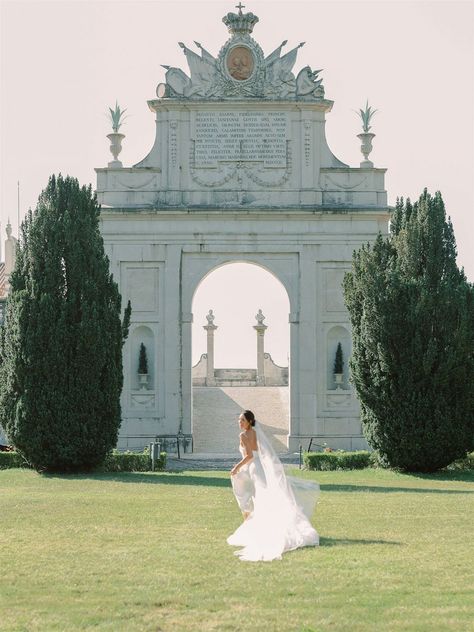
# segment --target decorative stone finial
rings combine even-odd
[[[368,131],[371,129],[370,122],[377,110],[373,110],[371,106],[368,106],[368,99],[364,110],[360,109],[358,113],[362,121],[363,132],[356,136],[361,140],[361,151],[365,159],[360,163],[360,167],[365,168],[373,168],[373,162],[368,159],[368,157],[373,148],[372,141],[375,136],[375,134]]]
[[[258,17],[252,13],[243,14],[241,9],[245,7],[240,3],[235,7],[239,9],[239,14],[229,13],[224,16],[222,20],[232,35],[239,34],[248,34],[252,33],[254,25],[259,21]]]
[[[206,316],[206,318],[209,326],[214,324],[215,317],[211,308]]]
[[[115,109],[109,108],[109,117],[112,124],[113,132],[107,135],[107,138],[111,141],[110,150],[114,159],[108,163],[108,168],[119,168],[123,167],[122,162],[118,160],[118,156],[122,149],[121,141],[126,137],[118,131],[123,123],[123,116],[126,110],[122,110],[116,101]]]
[[[114,109],[109,107],[109,117],[112,124],[112,128],[114,133],[118,133],[120,128],[123,123],[124,118],[123,116],[126,111],[126,109],[123,110],[122,111],[116,100],[116,105]]]
[[[6,227],[6,231],[7,237],[9,240],[12,234],[12,228],[10,223],[10,219],[8,217],[8,221]]]
[[[373,110],[371,106],[368,106],[368,99],[366,102],[365,110],[359,109],[358,115],[360,116],[362,123],[364,133],[368,133],[371,128],[370,122],[377,110]]]

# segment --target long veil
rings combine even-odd
[[[261,424],[257,422],[255,426],[260,457],[267,483],[271,487],[280,491],[288,500],[291,504],[303,512],[306,517],[310,519],[314,511],[320,492],[320,488],[317,483],[293,477],[287,477],[282,463],[261,427]]]
[[[252,513],[227,540],[229,544],[244,547],[235,553],[244,561],[267,561],[280,558],[283,552],[306,546],[313,546],[319,544],[319,537],[309,520],[315,506],[319,492],[319,485],[313,482],[287,477],[283,465],[257,421],[255,428],[257,434],[258,454],[257,460],[254,464],[253,477],[255,488]]]

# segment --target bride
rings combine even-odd
[[[252,411],[246,410],[239,416],[239,424],[241,429],[239,449],[243,458],[231,469],[231,480],[235,497],[245,520],[227,540],[230,545],[244,547],[234,553],[243,560],[254,561],[280,559],[283,552],[306,546],[314,546],[319,544],[319,537],[309,520],[314,509],[319,491],[319,485],[312,482],[286,477],[282,464],[256,420]]]

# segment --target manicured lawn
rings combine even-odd
[[[225,539],[238,525],[240,516],[231,491],[227,472],[152,473],[84,476],[42,476],[27,470],[0,470],[0,629],[17,632],[90,630],[170,632],[236,631],[350,632],[470,630],[474,619],[473,563],[474,473],[455,473],[418,477],[377,470],[302,473],[321,482],[322,495],[313,521],[321,536],[321,546],[290,552],[280,561],[268,563],[245,563],[235,558]]]

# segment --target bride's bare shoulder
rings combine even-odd
[[[240,433],[240,438],[243,442],[251,444],[255,441],[254,440],[255,431],[252,432],[252,428],[248,430]]]
[[[249,429],[240,433],[240,437],[242,442],[251,447],[251,449],[257,449],[256,446],[257,445],[256,438],[256,432],[253,428],[249,428]]]

